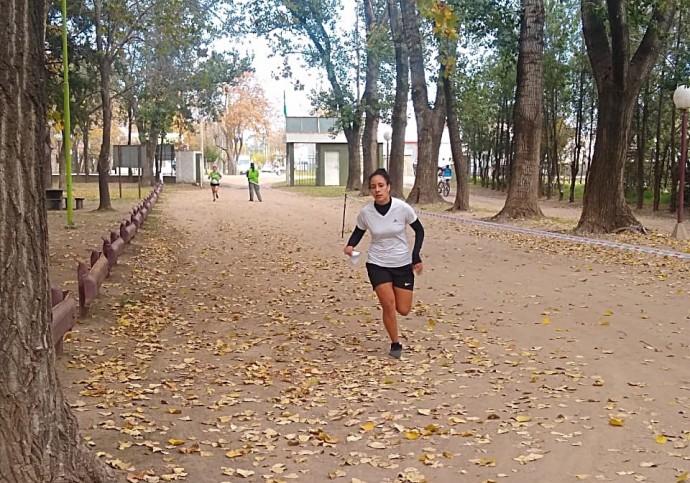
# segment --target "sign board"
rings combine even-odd
[[[113,160],[112,167],[134,168],[138,168],[141,162],[142,167],[146,163],[146,145],[113,145]],[[164,161],[171,161],[175,159],[175,153],[174,146],[170,144],[158,145],[159,158]]]

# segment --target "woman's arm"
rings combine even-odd
[[[415,233],[415,238],[414,245],[412,253],[412,264],[415,265],[421,263],[420,253],[422,246],[424,238],[425,232],[423,227],[421,223],[418,218],[410,225]]]
[[[344,249],[344,253],[347,255],[351,255],[354,248],[361,240],[366,230],[363,230],[357,226],[356,226],[347,243]]]

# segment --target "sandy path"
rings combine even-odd
[[[428,235],[422,253],[426,271],[417,281],[413,314],[400,320],[405,352],[402,361],[389,360],[378,308],[362,264],[352,269],[341,254],[342,200],[308,198],[263,187],[264,203],[249,203],[242,178],[227,180],[215,204],[207,189],[176,188],[167,191],[160,206],[171,235],[158,281],[163,287],[156,313],[164,327],[134,383],[147,397],[132,398],[126,408],[113,405],[101,417],[92,410],[79,414],[97,448],[121,460],[131,481],[152,481],[160,475],[196,482],[248,481],[457,482],[672,481],[690,468],[690,392],[687,263],[499,232],[422,217]],[[351,229],[362,201],[351,201],[345,225]],[[76,337],[73,352],[83,347],[85,337]],[[128,351],[138,352],[141,341],[132,340]]]

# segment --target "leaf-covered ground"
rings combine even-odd
[[[363,263],[351,268],[342,254],[342,199],[314,198],[263,188],[264,203],[249,203],[242,180],[223,187],[215,204],[207,190],[169,186],[144,229],[115,271],[89,317],[79,322],[59,362],[62,386],[93,449],[129,482],[187,481],[192,482],[453,482],[685,481],[690,467],[690,379],[688,262],[528,236],[422,217],[427,236],[422,254],[426,272],[417,279],[413,313],[399,319],[405,351],[400,362],[387,358],[388,343]],[[345,228],[351,229],[364,200],[349,197]]]

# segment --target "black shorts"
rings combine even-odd
[[[405,266],[392,268],[388,267],[383,267],[370,263],[366,263],[366,267],[371,284],[374,289],[380,284],[385,283],[392,282],[393,286],[403,289],[409,290],[413,290],[414,286],[414,275],[411,264]]]

